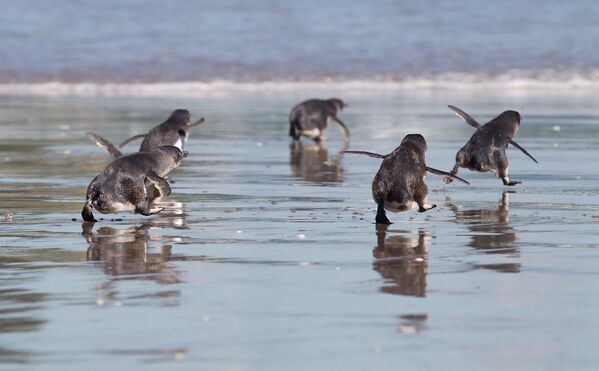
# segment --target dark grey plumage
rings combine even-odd
[[[172,146],[161,147],[148,152],[139,152],[123,156],[110,142],[95,134],[89,133],[89,137],[101,146],[105,147],[116,158],[103,171],[92,180],[88,187],[86,195],[86,201],[82,211],[82,216],[85,221],[96,221],[92,213],[92,208],[102,213],[115,213],[121,211],[131,211],[145,215],[150,215],[162,210],[153,210],[149,207],[153,197],[148,191],[149,186],[153,185],[158,191],[161,196],[169,195],[171,191],[170,187],[164,176],[179,165],[181,160],[187,154],[176,147]]]
[[[318,141],[322,140],[324,131],[327,127],[329,121],[332,120],[338,123],[344,132],[344,138],[346,142],[349,141],[349,131],[346,125],[337,117],[342,110],[346,105],[341,99],[335,98],[331,98],[326,100],[316,99],[307,100],[297,105],[291,110],[289,118],[290,124],[290,128],[289,135],[295,140],[299,140],[300,136],[306,136]]]
[[[204,122],[203,117],[192,123],[189,111],[184,109],[176,109],[166,121],[150,130],[148,133],[134,136],[127,139],[118,146],[123,147],[132,141],[140,138],[144,138],[140,147],[139,151],[149,151],[164,146],[175,146],[183,150],[189,135],[189,129]]]
[[[469,115],[457,107],[451,105],[448,107],[461,117],[470,125],[477,129],[468,142],[460,149],[456,155],[456,163],[450,173],[456,175],[460,166],[474,171],[483,172],[491,172],[502,179],[504,185],[511,186],[522,183],[518,181],[509,180],[508,173],[509,162],[506,152],[509,143],[520,150],[534,161],[538,163],[536,159],[512,139],[519,128],[521,121],[521,117],[519,113],[511,110],[505,111],[484,125],[481,125]],[[445,178],[447,183],[452,182],[451,178]]]
[[[427,171],[438,175],[451,176],[467,184],[469,182],[442,171],[426,166],[425,159],[425,154],[427,147],[424,137],[419,134],[409,134],[404,137],[400,145],[392,153],[385,155],[361,151],[345,151],[345,153],[358,154],[364,154],[372,157],[384,159],[372,183],[373,198],[377,205],[376,224],[391,224],[386,215],[385,210],[396,212],[409,210],[415,201],[422,213],[437,206],[425,203],[428,193],[428,188],[424,180]]]

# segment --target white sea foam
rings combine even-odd
[[[239,92],[306,90],[314,91],[335,89],[348,91],[389,90],[454,90],[473,91],[495,89],[503,89],[507,91],[538,91],[599,90],[599,70],[580,72],[555,71],[551,70],[539,71],[524,71],[514,70],[505,73],[492,75],[486,74],[448,73],[423,77],[376,77],[369,79],[326,78],[310,80],[243,81],[217,80],[206,82],[199,81],[183,82],[130,83],[112,82],[65,82],[57,81],[36,83],[18,82],[0,83],[0,95],[9,96],[123,96],[156,97],[168,96],[179,97],[188,97]]]

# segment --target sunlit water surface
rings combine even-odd
[[[444,185],[440,177],[429,175],[430,201],[439,206],[428,212],[388,213],[394,223],[388,228],[375,227],[370,185],[380,160],[364,157],[339,156],[340,130],[332,127],[322,148],[304,140],[300,148],[290,149],[286,117],[292,105],[315,94],[302,91],[209,94],[187,99],[102,97],[0,98],[0,362],[11,368],[104,370],[109,362],[113,368],[242,370],[373,369],[589,369],[598,364],[599,318],[599,252],[597,234],[599,223],[599,113],[596,94],[496,94],[492,92],[466,92],[336,91],[332,89],[315,93],[342,96],[350,105],[341,115],[351,128],[351,148],[389,153],[406,133],[422,133],[428,140],[427,164],[449,170],[456,152],[473,131],[444,105],[457,104],[482,122],[510,107],[525,115],[516,139],[540,161],[537,165],[516,150],[509,149],[511,178],[522,180],[524,185],[507,189],[493,175],[460,171],[473,185]],[[116,142],[157,125],[175,108],[188,108],[194,117],[205,116],[207,123],[193,130],[187,147],[190,155],[173,174],[172,195],[164,201],[165,211],[151,218],[130,214],[106,215],[92,227],[82,223],[79,216],[88,182],[108,163],[109,157],[84,136],[91,129]]]

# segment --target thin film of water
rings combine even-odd
[[[458,149],[473,131],[444,106],[453,103],[484,122],[508,107],[520,110],[525,117],[517,138],[541,163],[535,164],[516,150],[509,150],[511,176],[525,184],[508,190],[492,175],[460,171],[473,185],[445,185],[438,176],[427,176],[431,201],[439,206],[431,212],[390,214],[391,227],[376,226],[369,185],[380,163],[375,159],[340,155],[340,131],[330,127],[327,141],[320,145],[306,141],[292,146],[286,134],[289,107],[312,94],[291,90],[285,93],[231,93],[200,96],[192,99],[84,97],[2,97],[0,150],[0,268],[0,362],[13,368],[101,369],[107,361],[122,369],[136,367],[238,369],[367,368],[394,369],[399,365],[431,369],[587,368],[599,361],[589,345],[598,341],[596,228],[599,221],[599,172],[593,164],[599,143],[598,114],[591,98],[584,95],[544,95],[540,93],[502,95],[395,92],[323,91],[322,96],[341,95],[350,105],[342,115],[352,130],[351,148],[389,153],[406,133],[421,132],[428,140],[427,164],[448,170]],[[166,211],[150,218],[131,214],[107,215],[92,227],[81,222],[79,216],[88,182],[110,161],[107,155],[84,137],[90,129],[115,141],[146,130],[164,120],[171,110],[182,107],[208,121],[192,131],[188,147],[190,155],[174,173],[173,194],[162,202]]]

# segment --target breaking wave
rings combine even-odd
[[[498,74],[470,73],[447,73],[431,76],[377,76],[370,78],[351,78],[337,77],[333,78],[276,80],[262,81],[241,81],[223,80],[201,81],[145,82],[67,82],[57,81],[35,82],[0,82],[0,95],[9,96],[31,95],[36,96],[125,96],[158,97],[166,96],[183,97],[203,96],[213,94],[240,92],[304,90],[350,90],[354,91],[385,90],[443,90],[474,91],[494,89],[502,89],[506,91],[538,91],[599,90],[599,70],[575,72],[547,70],[534,72],[514,70]]]

